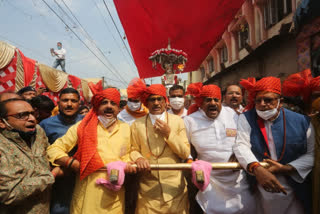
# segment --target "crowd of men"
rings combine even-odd
[[[301,90],[308,91],[309,108],[305,108],[305,115],[294,112],[283,107],[282,91],[288,91],[283,89],[280,78],[266,77],[257,81],[252,78],[240,81],[240,85],[228,85],[223,92],[218,85],[197,83],[190,84],[186,90],[181,85],[174,85],[168,90],[161,84],[146,85],[142,79],[132,79],[127,89],[128,98],[127,105],[120,111],[120,92],[115,88],[108,88],[93,95],[89,106],[81,104],[79,92],[72,88],[65,88],[60,93],[57,107],[51,100],[30,86],[21,89],[18,93],[8,92],[0,94],[0,213],[67,213],[81,214],[94,213],[136,213],[141,214],[164,213],[181,214],[185,213],[232,214],[241,213],[282,214],[319,213],[320,167],[320,115],[310,109],[320,111],[320,78],[311,78],[309,90],[301,89],[290,77],[283,86],[295,85],[296,97]],[[150,164],[176,164],[190,162],[193,170],[152,170]],[[225,163],[238,161],[244,170],[211,170],[211,163]],[[203,169],[204,184],[195,183],[196,167]],[[192,97],[192,105],[185,106],[186,96]],[[247,94],[245,103],[242,96],[245,90]],[[112,181],[116,169],[116,182]],[[261,162],[266,162],[268,166],[262,166]]]

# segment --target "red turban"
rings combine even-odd
[[[164,97],[166,101],[166,103],[168,103],[168,99],[166,95],[166,88],[161,84],[153,84],[146,88],[146,90],[142,97],[142,101],[145,106],[147,106],[147,98],[148,100],[149,96],[154,95],[158,95]]]
[[[146,87],[147,88],[145,84],[142,80],[138,78],[134,78],[129,84],[129,85],[127,89],[128,98],[134,99],[138,99],[141,98],[142,94],[146,91]]]
[[[312,92],[319,91],[320,91],[320,76],[313,78],[310,82],[310,87]]]
[[[320,91],[320,77],[313,78],[310,69],[306,69],[306,70],[290,75],[283,83],[283,88],[282,88],[284,97],[285,96],[301,96],[306,103],[310,101],[310,96],[313,91]]]
[[[101,102],[105,99],[108,99],[118,104],[119,106],[120,100],[120,94],[118,90],[114,88],[109,88],[102,91],[96,93],[92,98],[91,102],[93,107],[80,123],[77,130],[78,138],[78,149],[74,157],[80,162],[80,178],[81,180],[93,172],[100,168],[104,166],[104,164],[97,150],[97,132],[98,118],[97,111]]]
[[[188,86],[187,90],[186,95],[190,95],[194,96],[196,104],[193,105],[189,107],[188,111],[188,115],[198,110],[198,108],[202,105],[204,96],[205,97],[208,97],[217,98],[221,100],[221,90],[218,86],[214,85],[204,85],[200,82],[198,83],[192,83]]]
[[[257,93],[261,91],[272,92],[280,95],[281,93],[281,82],[279,78],[273,77],[266,77],[256,82],[255,78],[250,77],[247,80],[243,79],[240,81],[240,83],[248,92],[248,104],[246,107],[246,109],[250,109],[254,107],[254,100]]]

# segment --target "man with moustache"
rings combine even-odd
[[[282,107],[281,98],[281,82],[279,78],[271,77],[266,77],[256,82],[254,81],[242,80],[240,83],[249,93],[248,111],[240,115],[238,123],[238,129],[236,141],[233,147],[234,153],[242,166],[250,175],[251,184],[254,189],[257,196],[260,213],[269,214],[277,213],[282,214],[288,213],[293,214],[306,213],[310,213],[311,207],[306,178],[312,169],[314,162],[314,145],[315,141],[313,128],[308,117],[288,110]],[[264,160],[271,165],[266,170],[258,163]]]
[[[31,86],[27,86],[23,88],[18,91],[17,94],[21,96],[24,99],[28,101],[32,99],[32,98],[37,96],[37,92],[36,92],[35,88],[34,88]]]
[[[143,81],[140,79],[133,79],[129,84],[128,89],[127,87],[128,100],[127,104],[124,109],[118,115],[118,119],[129,124],[130,125],[137,119],[142,117],[148,114],[148,109],[143,104],[138,96],[141,92],[139,90],[135,88],[135,84],[144,85]],[[141,90],[144,90],[143,87]]]
[[[237,114],[238,114],[242,113],[244,109],[242,105],[241,104],[243,100],[243,97],[241,88],[237,85],[228,85],[225,91],[224,100],[224,101],[223,105],[227,106],[235,110]]]
[[[188,86],[186,94],[190,94],[195,98],[196,104],[190,107],[192,113],[184,118],[185,125],[187,132],[187,136],[190,143],[194,148],[198,159],[209,162],[228,162],[233,153],[232,148],[235,142],[235,138],[237,130],[237,114],[232,108],[221,106],[221,91],[219,87],[215,85],[202,85],[202,83],[193,83]],[[243,171],[223,170],[211,171],[210,181],[209,185],[203,192],[199,191],[196,197],[197,201],[205,213],[255,213],[255,201],[249,190],[249,185],[245,178],[245,174]]]
[[[36,120],[34,115],[34,111],[29,103],[21,99],[10,99],[0,102],[0,212],[4,214],[21,213],[35,214],[40,213],[49,214],[50,192],[50,188],[54,181],[54,177],[50,170],[50,166],[46,154],[46,150],[49,145],[47,138],[42,128],[36,124]]]
[[[70,212],[75,214],[88,213],[94,214],[99,213],[124,213],[124,187],[117,191],[112,191],[105,187],[96,184],[97,178],[106,178],[107,175],[105,171],[98,170],[110,162],[121,161],[129,162],[129,158],[130,144],[130,129],[129,125],[116,119],[119,111],[120,95],[119,91],[114,88],[109,88],[95,94],[92,98],[91,102],[93,107],[83,120],[71,127],[64,136],[56,140],[47,150],[50,162],[53,164],[72,170],[76,173],[76,182],[70,208]],[[78,148],[76,153],[73,157],[67,153],[77,146]],[[128,164],[125,171],[131,168]]]
[[[58,105],[59,107],[59,114],[41,121],[39,125],[44,129],[47,136],[50,144],[53,144],[56,140],[64,135],[68,130],[68,129],[79,121],[84,117],[78,113],[79,108],[80,104],[80,94],[76,89],[72,88],[65,88],[60,92]],[[75,182],[75,173],[69,172],[62,177],[58,177],[54,185],[53,186],[51,204],[51,214],[68,214],[74,186]],[[67,153],[72,156],[76,151],[76,147]]]
[[[167,164],[180,163],[190,155],[190,146],[186,137],[183,121],[179,116],[166,113],[166,105],[167,101],[166,92],[166,88],[160,84],[155,84],[148,87],[137,84],[135,87],[142,93],[138,96],[149,110],[149,114],[136,120],[131,126],[131,137],[132,147],[130,155],[131,159],[137,164],[137,169],[142,172],[139,177],[139,184],[138,197],[136,209],[136,213],[142,214],[159,213],[183,214],[188,213],[189,207],[186,181],[181,171],[150,171],[150,164]]]
[[[171,109],[168,110],[168,113],[177,115],[183,118],[187,115],[187,111],[184,107],[185,98],[184,97],[184,89],[182,86],[175,84],[169,90],[169,100],[171,108]]]

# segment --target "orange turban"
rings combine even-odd
[[[304,102],[309,102],[310,100],[310,95],[311,95],[313,91],[320,91],[320,77],[313,78],[310,69],[306,69],[306,70],[290,75],[283,83],[283,88],[282,88],[284,97],[285,96],[300,96],[303,98]]]
[[[255,78],[250,77],[247,80],[243,79],[240,81],[240,83],[248,92],[248,104],[246,107],[246,109],[250,109],[254,107],[254,100],[257,93],[258,92],[263,91],[272,92],[281,95],[281,82],[279,78],[273,77],[266,77],[256,82]]]
[[[164,97],[166,101],[166,103],[168,103],[168,99],[166,95],[166,88],[161,84],[153,84],[146,88],[145,92],[142,97],[142,101],[145,106],[147,106],[147,98],[148,100],[149,96],[154,95],[158,95]]]
[[[196,104],[193,105],[189,107],[188,111],[188,115],[198,110],[198,108],[202,105],[204,96],[205,97],[208,97],[217,98],[221,100],[221,88],[215,85],[204,85],[200,82],[197,83],[192,83],[188,86],[187,90],[186,95],[190,95],[194,96]]]
[[[127,89],[127,94],[129,99],[137,99],[141,98],[142,94],[146,91],[146,87],[147,88],[145,84],[142,80],[138,78],[134,78],[129,84],[128,88]]]
[[[119,106],[120,100],[120,94],[118,90],[114,88],[109,88],[102,91],[96,93],[92,98],[91,102],[93,107],[80,123],[77,130],[78,138],[78,149],[74,157],[80,162],[80,180],[81,180],[93,172],[100,168],[104,166],[104,164],[97,150],[97,132],[98,118],[97,111],[101,102],[105,99],[108,99],[118,104]]]

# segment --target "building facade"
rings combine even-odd
[[[188,78],[188,83],[197,82],[201,82],[218,84],[222,88],[229,84],[238,84],[240,79],[250,77],[260,78],[271,75],[283,79],[293,73],[298,72],[296,36],[294,30],[293,16],[300,2],[299,0],[246,0],[232,22],[230,23],[218,42],[214,46],[197,71],[190,72]]]

